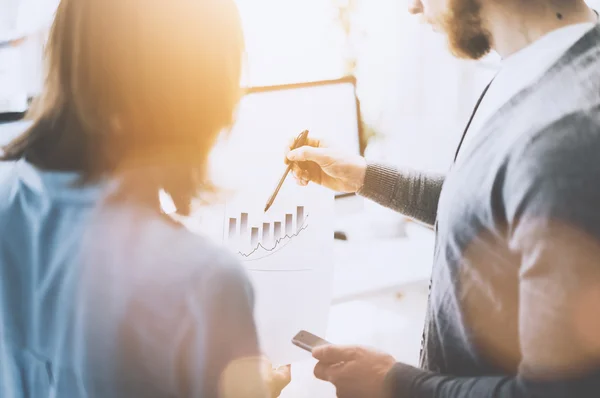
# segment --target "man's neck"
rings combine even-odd
[[[597,16],[593,10],[589,8],[583,0],[570,1],[563,5],[559,2],[538,0],[531,2],[520,2],[516,4],[512,2],[486,2],[484,8],[485,24],[493,39],[493,48],[502,58],[506,58],[531,44],[543,36],[557,29],[574,24],[597,21]]]

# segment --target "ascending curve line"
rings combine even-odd
[[[290,243],[292,238],[296,237],[304,230],[309,226],[305,223],[310,214],[307,214],[302,223],[300,227],[295,234],[290,235],[286,235],[276,240],[272,248],[271,249],[265,248],[260,242],[251,252],[247,253],[238,252],[239,255],[245,257],[245,261],[256,261],[270,256],[274,254],[278,251],[286,246]],[[251,259],[246,259],[261,249],[270,252],[262,257]],[[279,246],[280,242],[286,239],[290,239],[283,245]]]

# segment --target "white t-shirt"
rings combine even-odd
[[[586,33],[594,27],[595,23],[581,23],[567,26],[550,32],[528,46],[502,60],[501,70],[494,79],[482,101],[475,115],[463,142],[458,158],[464,155],[466,149],[490,117],[515,95],[544,74],[566,51]]]

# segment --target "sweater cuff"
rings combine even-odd
[[[399,178],[399,172],[393,168],[374,163],[368,163],[365,174],[364,182],[362,186],[357,192],[357,194],[385,205],[390,203],[395,193],[395,189]]]
[[[431,372],[413,367],[402,363],[396,363],[387,374],[384,382],[386,394],[386,398],[419,398],[419,396],[415,394],[416,386],[420,381],[434,375]]]

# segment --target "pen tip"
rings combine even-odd
[[[265,214],[267,212],[270,207],[271,206],[267,205],[266,206],[264,210]]]

